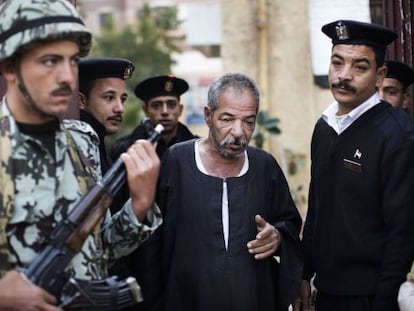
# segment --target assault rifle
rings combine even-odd
[[[84,242],[104,216],[114,196],[122,186],[126,177],[126,170],[123,162],[119,157],[101,180],[95,184],[70,212],[67,218],[58,223],[50,238],[50,243],[36,257],[24,272],[29,280],[55,296],[58,300],[61,307],[71,310],[119,310],[127,306],[134,305],[142,300],[140,289],[133,276],[119,282],[116,276],[102,280],[92,281],[79,280],[67,275],[66,269],[74,256],[81,251]],[[159,124],[155,127],[148,140],[154,144],[159,138],[164,126]]]

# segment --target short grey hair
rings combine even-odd
[[[260,99],[258,87],[254,81],[245,75],[240,73],[228,73],[213,81],[209,88],[208,95],[208,106],[212,112],[213,111],[216,110],[219,103],[219,98],[222,93],[229,89],[233,89],[240,92],[246,91],[250,92],[253,96],[255,100],[257,108],[256,111],[258,111]]]

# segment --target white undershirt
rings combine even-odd
[[[327,123],[331,127],[336,131],[338,135],[340,134],[364,113],[380,102],[380,98],[378,93],[376,93],[363,103],[353,109],[347,114],[339,116],[337,115],[338,109],[338,102],[334,102],[322,113],[322,117]]]
[[[225,247],[227,251],[228,248],[229,226],[228,200],[228,196],[227,185],[226,179],[223,179],[222,207],[222,216],[223,232]],[[199,145],[200,140],[197,140],[194,145],[195,155],[196,164],[198,169],[204,174],[209,175],[202,162],[200,155],[199,148],[198,143]],[[249,167],[249,163],[247,153],[247,151],[244,152],[245,160],[243,166],[237,177],[244,175],[248,171]]]

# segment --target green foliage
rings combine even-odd
[[[174,6],[161,9],[152,9],[147,3],[142,8],[135,24],[128,26],[119,32],[116,31],[113,24],[110,20],[100,34],[94,37],[94,44],[91,55],[95,57],[120,57],[128,59],[132,61],[136,67],[133,78],[128,82],[132,89],[138,81],[153,75],[170,73],[171,66],[174,62],[171,56],[173,52],[178,52],[180,43],[184,40],[183,36],[174,35],[171,30],[175,29],[179,23],[177,19],[177,8]]]
[[[280,121],[279,118],[275,117],[271,117],[267,111],[259,111],[258,113],[256,122],[257,124],[255,131],[253,134],[253,139],[257,147],[262,148],[264,143],[265,139],[266,132],[272,134],[278,134],[282,133],[278,125]]]
[[[179,52],[179,47],[184,38],[184,36],[174,34],[173,30],[176,30],[180,23],[177,17],[177,6],[152,8],[146,3],[142,7],[137,18],[136,23],[129,25],[120,31],[115,29],[112,19],[107,19],[106,24],[100,34],[94,36],[94,42],[90,57],[119,57],[129,59],[135,66],[135,70],[131,79],[127,80],[127,84],[129,96],[126,105],[126,111],[121,129],[117,134],[107,138],[107,144],[110,145],[117,138],[131,132],[142,118],[142,103],[135,97],[134,92],[135,85],[140,81],[154,75],[169,74],[171,71],[171,66],[174,62],[171,56],[173,52]]]
[[[299,169],[299,168],[303,168],[306,167],[306,160],[305,155],[294,151],[289,149],[284,149],[284,155],[288,165],[287,170],[288,168],[288,174],[291,175],[296,175]]]
[[[168,30],[166,31],[176,29],[179,27],[180,23],[181,22],[177,20],[178,10],[177,6],[166,6],[162,7],[155,7],[152,9],[152,13],[153,19],[155,23],[159,29]]]

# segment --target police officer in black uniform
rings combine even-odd
[[[142,81],[135,86],[135,95],[144,102],[143,110],[153,126],[159,123],[164,126],[164,130],[162,136],[157,145],[157,153],[160,158],[167,148],[175,143],[192,139],[197,137],[183,124],[179,120],[183,111],[183,106],[180,101],[180,96],[189,89],[188,83],[184,80],[171,75],[163,75],[148,78]],[[147,138],[148,134],[148,128],[143,122],[136,127],[132,133],[117,140],[114,145],[110,153],[111,159],[117,159],[121,153],[125,151],[135,140],[142,138]]]
[[[79,93],[80,119],[90,124],[99,136],[100,141],[99,145],[102,174],[103,176],[110,167],[113,161],[107,155],[105,143],[105,136],[116,133],[120,128],[125,110],[124,106],[128,95],[127,92],[125,80],[131,77],[135,68],[133,64],[128,60],[120,58],[88,58],[79,61]]]
[[[388,60],[384,63],[387,68],[387,73],[385,78],[380,89],[380,98],[390,103],[394,107],[403,109],[408,111],[411,97],[409,87],[414,81],[414,70],[409,66],[401,62]]]

